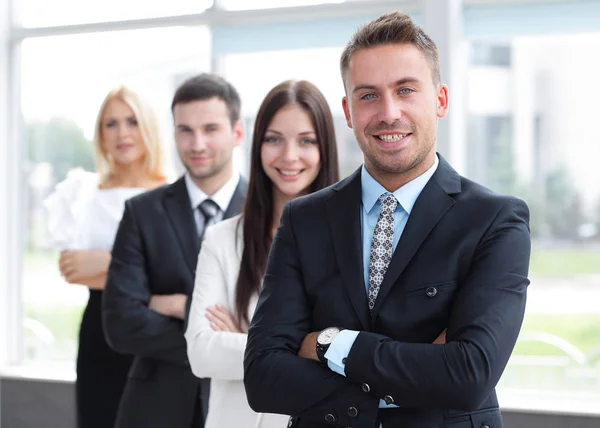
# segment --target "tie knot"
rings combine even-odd
[[[211,199],[207,199],[198,205],[198,208],[203,216],[204,216],[207,222],[211,219],[215,217],[219,211],[219,206]]]
[[[398,202],[393,194],[386,192],[379,197],[382,212],[394,212],[398,204]]]

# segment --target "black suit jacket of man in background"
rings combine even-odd
[[[183,321],[162,315],[149,309],[148,305],[152,295],[181,293],[191,297],[199,248],[198,234],[184,177],[174,183],[140,195],[128,201],[115,241],[104,297],[104,318],[106,334],[110,345],[119,352],[135,355],[121,403],[116,428],[174,427],[179,428],[202,427],[208,406],[209,381],[194,377],[188,364]],[[241,212],[248,184],[241,178],[223,218],[229,218]]]

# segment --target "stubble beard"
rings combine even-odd
[[[191,167],[184,163],[184,165],[188,173],[193,179],[201,181],[211,178],[218,175],[224,170],[231,159],[231,156],[218,164],[214,164],[207,169],[203,171],[196,173]]]
[[[361,144],[366,166],[374,172],[382,176],[387,176],[404,175],[409,173],[424,163],[435,146],[435,138],[430,137],[422,150],[417,150],[413,158],[405,159],[404,151],[412,149],[410,147],[386,153],[378,152],[376,147],[370,146],[373,150],[369,149],[365,151],[365,148],[369,148],[369,141],[365,142]],[[414,133],[411,138],[417,138]]]

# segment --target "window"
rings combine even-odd
[[[220,7],[229,10],[249,10],[288,7],[307,6],[324,4],[329,3],[342,3],[347,0],[288,0],[284,2],[279,0],[256,0],[252,1],[242,0],[220,0],[219,3]]]
[[[26,200],[26,236],[23,245],[25,252],[22,272],[23,286],[25,363],[74,363],[81,312],[87,300],[87,288],[66,284],[61,278],[57,266],[58,254],[47,249],[44,244],[46,226],[42,209],[42,201],[72,167],[94,168],[92,143],[94,123],[100,104],[109,90],[121,84],[127,84],[141,93],[157,109],[161,122],[161,128],[167,148],[173,158],[172,130],[170,104],[174,89],[184,76],[208,70],[210,62],[210,37],[207,28],[169,28],[51,37],[25,40],[22,45],[22,90],[23,136],[26,149],[21,193]]]
[[[547,37],[516,37],[507,42],[501,50],[511,56],[500,61],[482,61],[473,55],[468,77],[469,107],[468,141],[469,153],[467,176],[503,193],[516,194],[527,201],[531,212],[532,254],[527,312],[518,344],[499,386],[508,393],[506,398],[530,394],[537,399],[558,395],[570,397],[600,397],[600,226],[600,171],[596,165],[600,154],[600,140],[597,135],[597,101],[600,90],[594,83],[600,71],[600,63],[592,53],[600,51],[600,34]],[[473,45],[478,52],[496,52],[493,42],[477,41]]]
[[[600,148],[596,127],[600,88],[594,84],[600,71],[600,34],[540,37],[518,35],[598,30],[596,2],[569,2],[540,1],[538,5],[520,5],[498,0],[485,5],[465,5],[465,33],[483,37],[471,40],[470,67],[465,78],[468,112],[467,159],[464,174],[500,192],[516,194],[529,202],[533,245],[527,314],[516,350],[499,385],[502,406],[541,407],[553,397],[594,397],[592,409],[600,399],[600,203],[600,170],[596,166]],[[158,109],[166,142],[171,142],[170,102],[175,86],[191,74],[211,69],[211,62],[241,91],[247,140],[249,144],[254,117],[262,99],[276,83],[291,78],[311,80],[323,91],[334,113],[342,176],[348,176],[362,161],[362,155],[351,130],[347,128],[340,104],[343,89],[337,65],[341,49],[322,46],[341,46],[358,24],[366,21],[363,15],[351,16],[336,7],[322,7],[337,11],[314,22],[277,20],[286,10],[271,10],[267,26],[264,13],[230,14],[232,21],[248,16],[247,26],[230,26],[226,12],[213,22],[215,51],[252,53],[235,53],[212,58],[209,28],[169,28],[25,39],[20,49],[23,160],[21,181],[9,184],[11,196],[18,186],[25,226],[22,284],[9,284],[4,288],[23,287],[25,362],[30,364],[74,364],[79,318],[88,295],[85,289],[63,283],[56,268],[57,255],[44,247],[44,223],[40,202],[72,166],[93,168],[91,148],[92,128],[99,104],[109,88],[127,82],[144,94]],[[138,0],[91,2],[72,0],[8,0],[16,10],[17,23],[26,28],[79,24],[83,34],[91,29],[81,24],[201,13],[215,4],[228,11],[339,3],[344,0],[218,0],[178,0],[152,3]],[[2,138],[8,140],[12,124],[1,123]],[[356,1],[381,10],[386,2]],[[9,29],[9,38],[28,33]],[[261,47],[260,36],[275,43]],[[15,85],[9,73],[5,73],[7,86]],[[172,145],[168,145],[171,160],[177,161]],[[422,15],[426,18],[436,13],[432,7]],[[9,253],[17,246],[7,240]],[[15,54],[4,69],[9,72]],[[419,9],[409,1],[406,8]],[[291,26],[291,34],[280,29]],[[263,34],[259,29],[272,28]]]
[[[488,42],[473,42],[471,49],[471,63],[474,65],[481,65],[500,66],[509,67],[511,55],[510,46],[502,44],[492,44]]]
[[[17,22],[26,28],[37,27],[80,24],[171,16],[203,12],[212,6],[214,0],[177,0],[165,2],[152,2],[141,0],[125,0],[82,1],[74,0],[54,0],[50,2],[43,0],[21,0],[15,2]]]

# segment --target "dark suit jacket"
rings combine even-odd
[[[382,284],[374,309],[369,313],[363,274],[360,210],[361,206],[360,170],[334,186],[286,204],[270,254],[262,292],[250,328],[245,357],[245,386],[250,406],[256,411],[294,415],[289,425],[303,428],[332,426],[376,428],[381,421],[385,428],[474,428],[503,426],[494,390],[515,344],[524,314],[530,251],[529,214],[525,203],[515,198],[498,195],[462,177],[440,156],[439,167],[416,201]],[[360,332],[345,362],[346,377],[338,375],[319,363],[296,356],[305,334],[335,325]],[[400,408],[378,410],[379,400],[387,397]],[[448,343],[442,345],[430,344],[446,327]]]
[[[182,293],[191,297],[199,248],[195,223],[185,182],[182,178],[172,184],[161,187],[128,200],[116,237],[103,298],[103,319],[108,343],[115,351],[135,356],[120,406],[116,428],[179,428],[189,428],[202,413],[195,411],[200,395],[205,407],[208,399],[208,381],[201,383],[192,373],[187,360],[186,343],[184,337],[184,323],[180,320],[164,316],[147,308],[152,295]],[[228,218],[241,212],[248,184],[241,180],[223,217]]]

